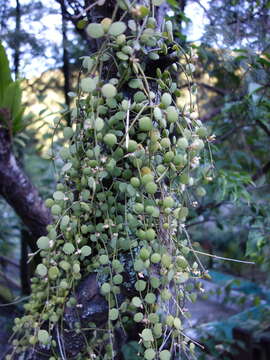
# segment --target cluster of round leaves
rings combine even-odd
[[[129,326],[131,321],[141,325],[142,357],[148,360],[154,359],[169,360],[175,343],[188,346],[183,335],[180,306],[167,306],[173,300],[177,303],[183,303],[183,299],[195,300],[194,284],[188,279],[201,276],[198,265],[189,258],[190,248],[183,229],[189,206],[187,192],[188,187],[196,187],[196,196],[205,196],[205,190],[196,183],[196,170],[199,165],[201,152],[208,134],[192,109],[188,113],[177,106],[176,98],[181,94],[168,69],[163,72],[157,69],[157,79],[148,79],[144,72],[147,62],[167,55],[167,48],[171,45],[180,58],[184,56],[179,46],[172,43],[171,25],[166,22],[163,33],[157,30],[155,20],[144,6],[128,7],[125,1],[118,1],[119,5],[132,18],[127,22],[106,18],[99,23],[89,24],[86,29],[89,36],[94,39],[104,38],[105,44],[101,51],[91,57],[84,57],[83,63],[86,73],[80,84],[78,106],[72,114],[77,126],[63,128],[63,133],[66,143],[59,153],[64,163],[61,173],[62,179],[52,197],[45,201],[55,219],[53,225],[48,226],[48,234],[39,238],[37,244],[43,261],[36,267],[36,276],[32,280],[32,293],[30,301],[24,306],[28,314],[15,321],[14,331],[19,333],[19,339],[13,343],[17,352],[34,345],[50,347],[54,353],[57,344],[52,335],[52,330],[63,314],[64,307],[77,306],[76,298],[72,294],[74,287],[82,277],[92,272],[97,272],[101,293],[109,303],[108,325],[109,337],[113,336],[112,328]],[[89,339],[88,348],[97,357],[101,350],[104,359],[112,359],[114,351],[106,333],[97,331],[95,337]],[[125,282],[123,256],[129,256],[132,260],[133,285]],[[119,302],[118,293],[131,285],[136,293]],[[114,78],[104,81],[103,77],[110,61],[115,64]],[[163,1],[154,0],[154,5],[159,6]],[[176,63],[170,68],[174,71],[179,68]]]

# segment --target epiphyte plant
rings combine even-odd
[[[186,106],[179,106],[178,99],[181,95],[178,85],[178,73],[183,73],[188,83],[195,68],[192,53],[173,41],[173,24],[159,15],[166,10],[166,2],[161,0],[131,1],[120,0],[115,2],[111,17],[87,25],[86,32],[97,47],[95,52],[83,58],[76,103],[72,113],[73,125],[63,129],[65,144],[59,153],[64,163],[56,191],[46,202],[54,218],[53,224],[48,226],[48,234],[37,241],[42,261],[36,268],[36,275],[32,280],[32,295],[25,307],[26,315],[16,319],[14,327],[13,353],[7,359],[29,350],[39,354],[46,353],[50,359],[117,359],[121,350],[117,337],[128,338],[127,333],[135,329],[140,346],[138,351],[142,359],[156,359],[165,360],[180,357],[183,352],[194,353],[194,346],[184,334],[183,319],[189,316],[185,305],[186,301],[194,301],[201,283],[195,281],[206,274],[195,253],[185,227],[185,222],[193,202],[193,192],[202,197],[206,191],[199,185],[200,157],[208,140],[208,132],[198,118],[193,86],[189,86],[190,94]],[[84,314],[84,305],[80,301],[80,284],[90,278],[94,281],[105,316],[97,319],[94,308],[91,319]],[[75,340],[80,344],[79,348],[69,350],[66,342]],[[97,9],[107,5],[103,0],[95,3]]]

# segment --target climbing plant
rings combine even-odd
[[[200,167],[201,155],[207,156],[205,148],[209,139],[207,130],[198,119],[194,87],[189,86],[189,95],[186,105],[178,105],[178,98],[181,94],[176,80],[181,71],[189,82],[195,67],[192,52],[182,48],[173,40],[172,23],[159,16],[166,11],[166,2],[159,0],[127,2],[116,1],[111,17],[102,18],[100,22],[87,24],[86,30],[90,38],[98,44],[98,51],[83,58],[75,107],[72,112],[73,127],[65,127],[63,132],[66,143],[59,153],[64,163],[59,178],[57,189],[46,202],[54,218],[53,224],[48,226],[48,235],[38,239],[37,243],[42,261],[36,268],[36,275],[32,280],[32,295],[25,307],[26,315],[16,319],[14,327],[13,353],[7,359],[30,349],[34,353],[49,354],[51,360],[71,358],[82,359],[116,359],[119,353],[119,338],[130,332],[137,332],[139,358],[166,360],[185,353],[194,354],[194,345],[184,333],[183,320],[191,315],[186,311],[186,302],[196,300],[196,287],[199,291],[201,286],[198,279],[207,275],[197,256],[185,227],[185,223],[190,207],[196,206],[196,199],[206,194],[200,183],[202,177],[207,183],[211,178],[211,167]],[[89,278],[94,279],[99,292],[98,303],[88,311],[94,313],[100,305],[105,310],[99,318],[86,324],[80,301],[80,285]],[[75,352],[68,353],[66,339],[72,343],[79,335],[84,344]],[[84,291],[94,292],[93,282],[90,282]],[[97,1],[92,7],[104,7],[104,1]],[[69,333],[73,334],[70,339],[65,336]]]

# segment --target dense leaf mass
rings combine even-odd
[[[180,94],[175,74],[181,70],[189,82],[192,57],[173,41],[172,26],[166,21],[158,27],[154,17],[163,1],[155,1],[149,9],[139,5],[127,6],[125,1],[117,1],[122,13],[115,11],[111,19],[88,25],[87,32],[93,38],[102,40],[99,51],[83,59],[84,72],[81,79],[75,107],[72,112],[73,127],[64,129],[66,144],[60,152],[64,165],[61,172],[61,180],[52,198],[46,201],[55,219],[53,225],[48,226],[48,235],[38,240],[42,260],[32,281],[32,293],[29,303],[25,305],[27,315],[16,320],[14,328],[17,338],[14,342],[14,351],[19,353],[30,345],[55,355],[63,350],[56,336],[59,326],[67,326],[60,321],[67,308],[78,310],[81,306],[75,294],[76,287],[82,278],[94,273],[109,310],[107,320],[102,324],[91,323],[87,329],[83,328],[79,316],[75,326],[77,334],[86,332],[84,340],[85,344],[77,355],[77,359],[113,359],[117,354],[115,343],[116,330],[121,328],[124,332],[139,323],[139,335],[142,345],[141,356],[147,359],[170,359],[170,354],[188,346],[184,333],[181,319],[188,316],[184,306],[186,298],[191,300],[195,298],[194,279],[205,275],[203,267],[194,260],[193,248],[185,228],[185,220],[195,199],[189,189],[198,187],[199,196],[206,194],[198,182],[201,155],[208,140],[206,130],[198,119],[195,102],[191,93],[186,106],[178,106],[177,98]],[[168,48],[172,49],[175,62],[162,71],[156,68],[157,77],[153,78],[146,72],[148,61],[168,56]]]

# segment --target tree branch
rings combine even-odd
[[[221,114],[222,110],[221,106],[220,108],[215,108],[204,116],[200,118],[202,122],[206,122],[210,120],[214,117]]]
[[[83,19],[83,16],[80,16],[78,19],[77,15],[81,15],[81,13],[78,8],[74,9],[72,6],[72,10],[76,13],[72,15],[68,10],[64,0],[54,0],[61,6],[61,10],[63,15],[66,20],[71,22],[74,26],[76,31],[84,40],[89,41],[89,39],[84,29],[79,29],[77,26],[77,22],[81,19]]]
[[[51,221],[51,216],[49,211],[45,206],[37,190],[32,184],[28,178],[18,165],[17,161],[12,151],[12,146],[10,137],[7,130],[0,126],[0,193],[12,207],[32,234],[31,238],[28,239],[28,243],[32,251],[36,251],[37,248],[36,243],[36,239],[47,233],[46,227]]]
[[[221,201],[217,203],[215,202],[211,202],[203,206],[199,206],[197,209],[197,213],[198,215],[202,215],[205,211],[210,209],[211,210],[212,210],[219,207],[227,202],[225,201]]]
[[[220,95],[225,96],[227,93],[228,92],[224,90],[208,84],[200,82],[191,82],[188,84],[184,84],[179,87],[182,88],[188,87],[194,85],[195,85],[206,88],[208,90],[216,93]]]
[[[244,128],[250,127],[254,127],[257,125],[253,124],[245,124],[243,125],[242,125],[234,127],[224,134],[217,137],[215,141],[215,143],[220,143],[222,142],[234,134],[235,134],[240,130]]]
[[[255,181],[257,180],[262,176],[266,174],[270,171],[270,161],[269,161],[252,176],[252,180]]]
[[[261,129],[264,130],[264,131],[270,138],[270,130],[268,128],[261,120],[257,119],[256,122]]]

